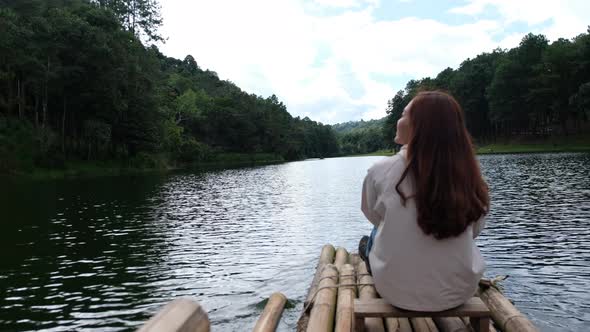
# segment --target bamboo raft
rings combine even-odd
[[[466,332],[470,331],[511,332],[531,332],[539,330],[495,287],[493,282],[482,279],[476,295],[467,303],[457,308],[437,313],[430,313],[406,311],[395,308],[381,300],[373,285],[373,279],[367,272],[366,265],[357,254],[350,254],[343,248],[336,249],[331,245],[325,245],[322,249],[313,279],[304,302],[304,306],[296,328],[297,332],[330,332],[371,331],[386,332]],[[178,299],[168,304],[140,328],[139,332],[168,331],[186,331],[205,332],[210,330],[210,324],[206,313],[200,305],[188,299]],[[282,293],[273,293],[253,329],[256,332],[271,332],[276,330],[287,299]],[[372,308],[378,308],[374,313]]]

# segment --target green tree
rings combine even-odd
[[[590,81],[581,85],[576,93],[571,97],[570,102],[571,106],[576,110],[579,115],[579,118],[586,122],[590,121]]]
[[[396,94],[392,99],[388,101],[387,106],[386,112],[387,114],[385,123],[383,129],[383,135],[386,142],[389,147],[393,146],[396,133],[397,126],[397,122],[401,117],[403,111],[407,104],[407,98],[403,90],[399,90]]]
[[[479,55],[473,59],[466,60],[460,65],[450,83],[450,91],[461,105],[465,115],[467,128],[473,136],[483,138],[490,138],[493,134],[490,118],[489,104],[486,96],[486,92],[491,83],[495,73],[498,61],[505,53],[501,50],[496,50],[491,53],[484,53]]]
[[[148,41],[162,41],[163,37],[159,34],[158,30],[161,26],[163,22],[160,12],[160,6],[157,0],[92,0],[97,3],[102,7],[110,9],[116,14],[118,18],[125,28],[138,38],[144,37]]]

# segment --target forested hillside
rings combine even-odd
[[[590,29],[586,32],[579,35],[572,39],[560,39],[551,43],[542,35],[527,34],[518,47],[508,50],[497,49],[490,53],[482,53],[471,59],[467,59],[456,69],[448,68],[439,73],[436,77],[409,81],[404,90],[400,90],[393,98],[388,101],[386,122],[384,130],[387,137],[393,137],[395,133],[395,125],[405,107],[417,92],[423,89],[439,89],[448,91],[455,96],[463,107],[468,129],[478,142],[492,142],[498,139],[510,139],[526,137],[542,139],[548,137],[590,134],[589,121],[590,115]]]
[[[37,167],[62,168],[71,160],[117,160],[137,167],[153,167],[157,165],[213,161],[223,156],[240,154],[257,155],[264,158],[293,160],[308,157],[322,157],[337,154],[338,148],[334,133],[329,126],[307,119],[293,118],[277,96],[263,97],[246,93],[229,81],[220,80],[215,72],[201,69],[192,55],[180,60],[165,56],[151,43],[162,39],[157,30],[162,23],[157,2],[149,0],[5,0],[0,2],[0,137],[0,172],[29,170]]]
[[[392,140],[392,137],[386,137],[383,130],[385,122],[385,118],[381,118],[383,119],[364,121],[365,120],[355,121],[351,121],[332,125],[332,127],[336,133],[340,148],[341,153],[345,155],[363,154],[385,149],[391,146],[392,142],[387,142],[388,140]]]

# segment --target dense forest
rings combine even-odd
[[[418,91],[437,89],[448,91],[457,98],[464,111],[468,129],[478,143],[494,142],[499,139],[528,137],[538,139],[554,136],[585,135],[590,134],[589,122],[590,116],[590,27],[587,32],[579,35],[571,40],[559,39],[550,44],[544,35],[527,34],[516,48],[508,50],[497,49],[489,53],[481,53],[474,58],[463,61],[457,69],[448,68],[442,71],[434,78],[429,77],[408,82],[404,90],[400,90],[388,101],[387,112],[383,133],[384,137],[394,137],[396,123],[405,107]]]
[[[164,56],[153,43],[163,39],[158,30],[162,23],[157,2],[152,0],[0,0],[0,139],[0,172],[29,170],[36,167],[61,168],[70,160],[116,160],[128,162],[130,166],[158,167],[162,164],[183,164],[212,161],[228,156],[247,155],[259,158],[292,160],[301,158],[330,156],[338,153],[338,144],[332,127],[304,118],[292,117],[282,102],[274,95],[267,98],[246,93],[233,83],[219,79],[215,72],[201,69],[192,55],[180,60]]]
[[[550,137],[564,137],[572,135],[590,135],[590,29],[571,40],[560,39],[550,44],[544,35],[527,34],[518,47],[508,50],[497,49],[489,53],[482,53],[474,58],[463,61],[458,69],[446,68],[435,77],[409,81],[404,89],[399,91],[387,102],[386,117],[379,120],[347,122],[331,126],[337,133],[341,153],[346,154],[368,153],[394,147],[396,123],[405,107],[418,92],[424,90],[441,90],[449,92],[457,98],[464,110],[468,129],[479,145],[494,142],[500,139],[506,140],[525,139],[537,141]]]

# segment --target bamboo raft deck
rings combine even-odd
[[[336,249],[331,245],[325,245],[322,249],[311,285],[306,296],[303,309],[296,328],[296,332],[351,332],[362,328],[366,331],[375,332],[462,332],[486,330],[493,332],[530,332],[539,330],[489,281],[482,280],[477,294],[465,305],[444,312],[428,313],[405,311],[393,307],[381,300],[373,285],[373,279],[367,272],[366,265],[357,254],[350,254],[343,248]],[[139,332],[168,331],[186,331],[205,332],[210,330],[210,324],[206,313],[200,305],[193,301],[185,299],[178,299],[168,304],[140,328]],[[282,293],[273,293],[253,330],[257,332],[271,332],[276,330],[287,299]],[[361,317],[359,311],[355,313],[355,309],[378,308],[380,313],[370,313]],[[471,315],[471,320],[463,315]],[[388,315],[380,315],[385,311]],[[489,324],[485,319],[490,318]]]
[[[331,245],[325,245],[322,249],[314,277],[305,300],[303,311],[297,325],[297,332],[312,331],[354,331],[354,299],[366,300],[380,297],[373,285],[373,279],[367,272],[365,262],[361,260],[358,254],[350,254],[343,248],[336,249]],[[419,313],[408,312],[407,318],[387,318],[373,317],[364,319],[365,331],[416,332],[446,332],[475,331],[469,320],[465,317],[422,317]],[[480,298],[489,310],[492,318],[489,328],[489,332],[526,332],[538,330],[505,296],[488,281],[482,280],[476,296]]]

